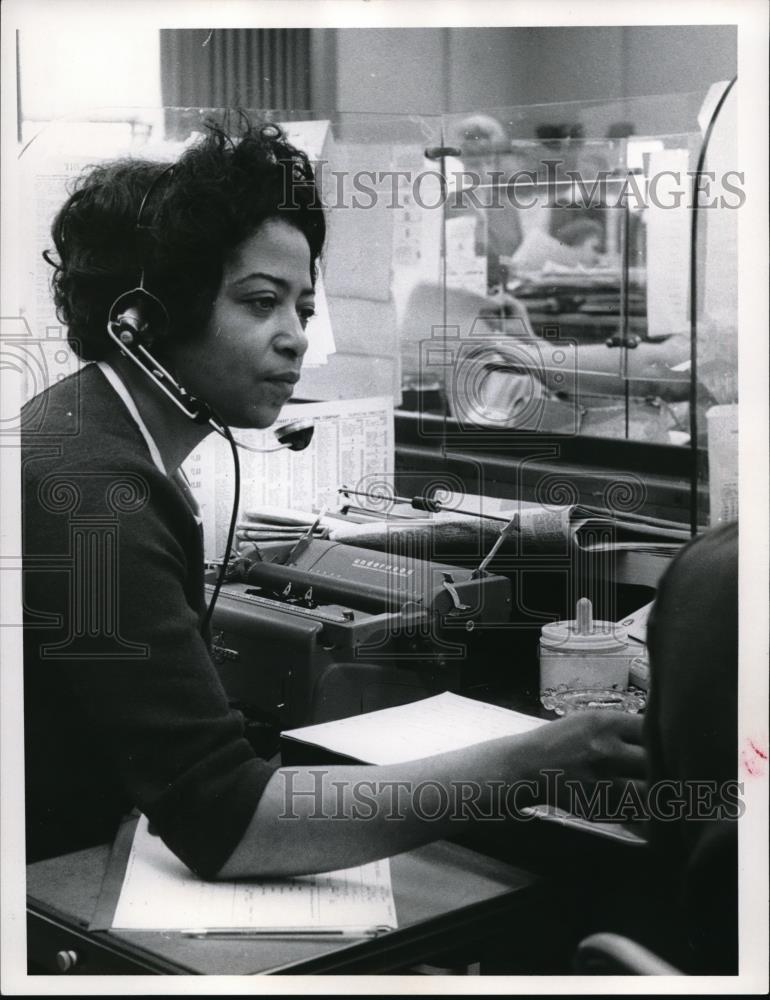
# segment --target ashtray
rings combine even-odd
[[[547,690],[541,693],[540,699],[543,707],[561,716],[584,710],[603,710],[620,711],[636,714],[646,709],[647,693],[639,688],[630,687],[625,689],[579,689]]]

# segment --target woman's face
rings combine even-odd
[[[237,248],[224,264],[222,280],[209,321],[201,337],[172,347],[167,359],[177,379],[188,391],[211,405],[217,417],[228,425],[241,428],[265,428],[274,423],[298,380],[302,360],[308,345],[305,328],[314,310],[314,294],[311,279],[311,257],[308,243],[302,232],[281,219],[269,219]]]

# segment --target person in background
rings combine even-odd
[[[471,212],[476,218],[475,234],[476,252],[487,259],[487,284],[490,289],[498,289],[504,285],[506,276],[501,260],[510,256],[522,240],[522,228],[518,209],[507,196],[506,181],[517,172],[518,162],[512,151],[510,138],[502,124],[491,115],[475,114],[454,122],[448,129],[448,143],[461,151],[461,159],[447,158],[446,167],[450,198],[448,203],[447,224],[464,213]],[[472,193],[465,201],[459,191],[466,185]],[[476,197],[483,207],[475,205]]]
[[[563,268],[594,268],[601,262],[602,228],[595,220],[578,218],[566,223],[552,236],[546,229],[532,228],[526,233],[522,242],[511,258],[511,267],[514,272],[539,272],[553,265]]]
[[[603,234],[601,225],[596,220],[579,218],[561,227],[556,234],[556,238],[559,243],[573,249],[576,265],[586,268],[593,268],[600,265],[602,258],[602,246]]]

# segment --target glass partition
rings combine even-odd
[[[689,370],[688,302],[691,177],[700,144],[696,116],[703,94],[638,101],[540,106],[444,118],[447,194],[443,236],[445,265],[443,314],[430,327],[443,323],[479,346],[462,348],[474,373],[454,373],[442,401],[449,416],[478,417],[477,424],[681,445],[688,443]],[[689,125],[693,131],[639,133],[654,122]],[[438,373],[424,368],[419,375],[426,390],[442,381]],[[532,389],[516,379],[523,367]],[[477,396],[467,396],[470,382]],[[485,357],[489,376],[482,377]]]
[[[465,431],[474,431],[473,445],[504,451],[534,435],[562,447],[566,438],[585,439],[589,463],[592,439],[612,439],[665,448],[667,469],[676,464],[669,453],[680,450],[679,483],[692,497],[699,525],[707,524],[708,487],[704,473],[709,420],[719,427],[720,413],[706,414],[723,398],[733,403],[737,373],[735,273],[737,267],[736,212],[741,203],[740,177],[734,169],[735,138],[728,104],[721,109],[705,169],[698,173],[708,123],[725,84],[704,92],[609,103],[597,102],[482,111],[442,118],[442,147],[432,155],[444,182],[438,289],[414,277],[401,332],[406,406],[443,421],[423,420],[423,433],[457,447]],[[696,327],[691,324],[693,220],[700,220],[696,249]]]
[[[716,88],[701,118],[704,134],[701,186],[703,190],[696,220],[692,266],[694,295],[692,378],[693,416],[691,431],[696,449],[694,504],[691,517],[701,524],[717,524],[738,518],[738,210],[743,205],[742,174],[737,168],[737,84],[730,89]]]

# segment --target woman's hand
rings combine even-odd
[[[612,807],[636,794],[644,802],[646,767],[646,755],[642,742],[642,720],[640,716],[621,712],[599,710],[578,712],[539,728],[533,735],[540,740],[540,799],[571,811],[576,801],[590,801],[599,789],[604,794],[597,800]]]

